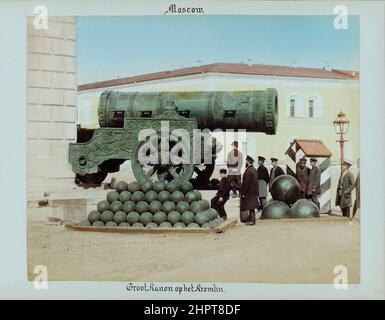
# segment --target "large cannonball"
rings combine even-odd
[[[102,200],[104,201],[100,201],[97,205],[97,208],[100,213],[102,213],[104,211],[108,210],[110,207],[110,203],[106,200]]]
[[[183,192],[179,191],[174,191],[171,195],[170,197],[172,202],[177,203],[181,201],[184,200],[184,196]]]
[[[289,205],[293,203],[298,200],[300,187],[298,181],[293,177],[289,175],[281,175],[274,179],[271,186],[270,191],[272,196],[274,200],[279,200],[284,202]]]
[[[158,181],[154,183],[153,186],[153,190],[158,193],[164,190],[165,190],[166,184],[164,182]]]
[[[126,219],[126,221],[132,225],[135,223],[139,222],[140,218],[140,214],[138,212],[134,211],[133,211],[129,213],[128,212]]]
[[[169,223],[174,224],[180,221],[181,217],[181,214],[179,212],[175,211],[171,211],[168,215],[168,222],[171,222]]]
[[[135,223],[131,226],[134,228],[142,228],[145,226],[141,223],[137,222],[138,223]]]
[[[131,196],[131,193],[128,191],[124,191],[122,192],[121,192],[119,196],[119,200],[123,203],[125,203],[125,202],[130,200]]]
[[[173,228],[184,228],[187,226],[182,222],[176,222],[173,226]]]
[[[166,190],[171,193],[173,193],[175,191],[179,190],[180,185],[179,184],[179,183],[175,181],[171,181],[166,184]]]
[[[209,219],[208,218],[206,214],[204,213],[206,212],[200,212],[195,215],[195,222],[202,226],[203,224],[207,223]]]
[[[185,201],[186,201],[191,204],[191,203],[195,201],[200,200],[200,199],[195,191],[196,191],[195,189],[194,191],[190,191],[185,194]]]
[[[114,221],[119,225],[121,223],[126,221],[126,216],[127,216],[125,212],[121,211],[119,211],[114,214]]]
[[[161,228],[172,228],[172,225],[168,222],[166,221],[162,223],[158,226]]]
[[[145,197],[145,199],[144,200],[149,203],[151,203],[153,201],[158,199],[158,194],[154,191],[153,190],[146,192]]]
[[[209,204],[208,200],[204,199],[202,200],[200,200],[201,205],[202,203],[203,209],[204,210],[206,210],[210,208],[210,202]]]
[[[150,212],[155,213],[162,210],[162,203],[159,201],[155,200],[151,202],[148,208]]]
[[[114,213],[108,210],[107,210],[105,211],[101,214],[100,219],[102,222],[106,223],[110,221],[113,221]]]
[[[200,225],[194,222],[193,222],[189,224],[188,223],[187,228],[200,228]]]
[[[181,220],[182,218],[182,222],[183,222],[187,225],[193,222],[194,222],[195,218],[194,214],[190,211],[185,211],[182,215]]]
[[[194,192],[196,194],[197,198],[197,200],[202,200],[202,195],[200,191],[198,190],[192,190],[192,192]]]
[[[143,201],[139,201],[136,205],[135,210],[136,211],[141,214],[142,213],[148,211],[149,206],[147,202]]]
[[[119,191],[119,193],[124,191],[128,189],[128,184],[124,181],[119,181],[118,183],[117,181],[115,188],[118,193]]]
[[[210,220],[214,219],[218,217],[218,213],[216,209],[212,208],[208,208],[206,211]]]
[[[122,222],[117,226],[122,227],[130,227],[132,226],[128,223],[126,222]]]
[[[94,222],[99,220],[100,218],[100,212],[96,210],[92,210],[94,211],[90,211],[88,215],[88,219],[91,224]]]
[[[147,225],[149,223],[153,221],[153,217],[152,213],[148,212],[145,212],[140,215],[140,221],[143,225]]]
[[[189,203],[185,201],[181,201],[177,204],[176,209],[176,210],[182,214],[183,213],[186,211],[188,211],[190,206],[189,207]]]
[[[320,217],[320,212],[318,208],[312,201],[305,199],[300,199],[294,203],[289,212],[290,218],[316,218]]]
[[[290,209],[288,205],[285,203],[281,201],[275,200],[268,202],[263,209],[261,216],[261,219],[284,219],[289,218],[289,213]]]
[[[152,181],[148,180],[144,182],[143,181],[140,185],[141,189],[142,192],[146,193],[151,190],[152,190],[153,186],[153,185]]]
[[[96,221],[92,223],[92,227],[104,227],[104,223],[101,221]]]
[[[146,223],[146,228],[158,228],[158,224],[154,223],[155,222],[151,222],[147,224]]]
[[[166,213],[162,211],[159,211],[155,213],[153,217],[153,221],[159,225],[166,221],[167,219],[167,215]]]
[[[134,202],[129,200],[130,201],[126,201],[123,206],[123,210],[126,214],[127,213],[131,212],[135,210],[135,206],[136,206]]]
[[[191,203],[190,207],[190,211],[194,213],[195,214],[204,210],[203,207],[203,205],[200,200],[199,201],[195,201],[192,203]]]
[[[193,190],[193,185],[188,181],[184,181],[186,182],[182,182],[180,186],[180,191],[184,192],[182,193],[187,193],[189,191]]]
[[[163,203],[162,210],[163,212],[168,213],[175,210],[176,208],[175,203],[171,201],[165,201],[167,202]]]
[[[158,200],[163,203],[169,200],[170,200],[170,193],[168,191],[164,190],[160,192],[159,192],[158,196]]]
[[[136,203],[137,203],[144,200],[145,196],[143,192],[141,191],[137,191],[133,193],[131,197],[131,200],[135,202]]]
[[[216,221],[214,218],[212,221],[211,219],[208,223],[211,228],[215,227],[216,225]]]
[[[122,211],[123,209],[123,204],[119,201],[116,201],[112,202],[110,206],[110,210],[115,213],[118,211]]]
[[[111,221],[108,222],[104,225],[107,227],[116,227],[119,226],[115,223],[117,222]]]
[[[129,183],[127,188],[129,192],[133,193],[140,190],[141,188],[140,189],[140,184],[138,182],[134,181],[134,182]]]
[[[115,201],[119,200],[119,193],[116,191],[112,191],[108,192],[106,197],[107,201],[109,201],[111,203]]]

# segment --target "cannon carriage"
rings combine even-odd
[[[69,161],[76,175],[75,182],[80,185],[97,186],[102,182],[109,172],[118,172],[123,161],[130,160],[133,172],[137,181],[156,180],[168,180],[191,181],[195,188],[206,188],[215,167],[215,159],[222,146],[218,142],[201,137],[199,141],[194,140],[194,130],[199,129],[203,130],[230,129],[236,130],[243,129],[249,132],[263,132],[270,135],[276,133],[278,118],[278,103],[277,92],[274,88],[257,91],[242,91],[152,92],[148,93],[134,92],[105,91],[100,95],[98,111],[99,128],[87,129],[78,126],[77,143],[70,143],[69,150]],[[157,156],[161,156],[164,149],[160,150],[159,146],[165,147],[162,138],[166,139],[167,151],[172,151],[177,145],[190,150],[199,150],[199,155],[191,153],[190,157],[199,160],[176,163],[160,161],[142,162],[143,155],[148,158],[151,149],[144,149],[144,145],[153,145],[159,152]],[[145,139],[138,139],[142,131],[150,128],[156,135]],[[181,129],[188,133],[188,139],[181,140],[176,132]],[[162,128],[166,125],[170,136],[166,137],[162,133]],[[194,148],[197,144],[201,144],[201,148]],[[207,161],[207,150],[209,150],[209,161]]]

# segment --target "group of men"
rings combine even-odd
[[[304,156],[297,165],[296,172],[296,177],[299,183],[300,189],[300,198],[304,198],[308,199],[312,201],[316,204],[318,208],[320,208],[320,204],[318,200],[319,196],[321,192],[321,170],[317,166],[317,158],[310,158],[311,169],[306,166],[307,160]]]
[[[267,188],[271,186],[272,181],[277,177],[285,173],[278,164],[278,158],[270,158],[273,166],[269,174],[268,170],[264,165],[265,158],[261,156],[258,157],[258,169],[253,166],[254,160],[251,156],[247,156],[245,165],[246,169],[242,178],[241,171],[243,164],[243,155],[238,149],[238,141],[232,142],[232,150],[228,153],[227,162],[228,171],[225,169],[220,169],[220,175],[221,179],[219,185],[218,191],[215,196],[211,201],[211,207],[215,208],[221,217],[226,219],[227,215],[224,206],[230,196],[230,191],[235,199],[237,195],[241,198],[240,211],[248,211],[249,215],[250,224],[255,224],[255,209],[262,209],[266,203],[267,195]]]
[[[253,167],[254,159],[250,156],[246,156],[245,171],[241,180],[241,172],[243,159],[243,155],[238,149],[238,141],[232,142],[232,149],[228,154],[227,161],[228,173],[226,169],[220,169],[220,181],[218,190],[215,196],[211,201],[211,207],[216,209],[222,218],[227,219],[227,215],[224,206],[230,196],[230,192],[232,192],[232,197],[236,197],[239,190],[241,213],[246,212],[247,221],[243,221],[251,225],[255,224],[255,209],[262,210],[266,203],[268,188],[271,189],[272,183],[276,177],[284,174],[283,170],[278,164],[278,158],[270,158],[272,166],[269,174],[268,169],[264,166],[265,158],[261,156],[258,157],[258,168]],[[311,168],[307,168],[307,160],[304,156],[297,164],[296,173],[296,178],[300,187],[300,198],[306,198],[313,202],[320,208],[319,198],[321,191],[321,171],[317,165],[317,159],[313,157],[309,159]],[[336,201],[336,205],[340,206],[342,211],[343,216],[350,217],[351,197],[351,192],[356,186],[353,175],[349,170],[351,164],[345,160],[342,165],[342,172],[338,183]],[[353,215],[354,216],[356,210],[354,210]]]

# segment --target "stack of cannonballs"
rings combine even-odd
[[[294,177],[287,175],[280,175],[272,183],[270,190],[273,200],[268,202],[265,206],[262,212],[261,219],[275,219],[298,218],[316,218],[320,217],[319,209],[312,201],[305,199],[299,199],[300,189],[299,183]]]
[[[167,183],[146,181],[142,183],[134,182],[128,183],[121,181],[116,184],[115,190],[108,192],[106,200],[100,201],[97,205],[97,209],[90,212],[87,219],[80,222],[81,226],[105,227],[150,228],[214,228],[224,220],[219,218],[216,210],[211,208],[207,200],[202,200],[202,194],[197,190],[193,190],[193,185],[189,182],[184,182],[180,183],[173,181]]]

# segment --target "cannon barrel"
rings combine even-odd
[[[123,127],[124,117],[153,117],[160,113],[165,106],[174,106],[179,114],[184,117],[195,118],[200,129],[208,129],[212,130],[219,129],[235,129],[233,130],[245,129],[251,132],[263,132],[267,134],[276,134],[278,118],[278,101],[277,90],[270,88],[265,90],[241,91],[201,91],[179,92],[132,92],[104,91],[100,97],[98,109],[99,127]]]

